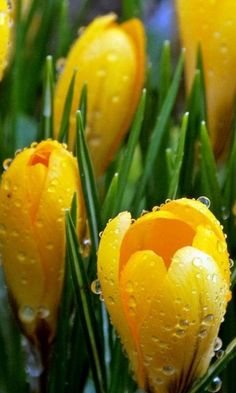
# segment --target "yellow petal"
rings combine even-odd
[[[227,287],[222,279],[220,271],[211,257],[191,247],[186,247],[176,252],[174,256],[168,274],[161,259],[146,251],[136,253],[130,258],[121,275],[121,290],[123,294],[123,302],[127,315],[127,321],[134,337],[139,346],[139,358],[142,363],[146,382],[145,389],[151,388],[153,392],[169,392],[170,386],[176,391],[181,391],[184,385],[185,390],[193,380],[203,374],[208,366],[213,352],[213,347],[226,306],[225,298]],[[135,283],[134,292],[127,291],[126,287],[129,280]],[[133,306],[129,310],[129,305]]]
[[[76,119],[75,115],[84,83],[87,82],[88,94],[87,123],[86,133],[88,144],[96,175],[101,175],[105,168],[111,160],[122,138],[127,131],[130,124],[139,99],[144,79],[144,66],[145,62],[144,47],[144,31],[140,21],[135,20],[119,25],[115,23],[115,14],[110,14],[96,19],[88,26],[72,47],[67,58],[64,70],[60,76],[56,89],[55,98],[55,135],[58,135],[61,120],[66,96],[71,79],[75,69],[79,70],[76,77],[70,122],[69,145],[72,150],[75,140]]]
[[[49,332],[49,341],[53,338],[55,332],[58,306],[61,294],[64,271],[65,245],[65,223],[64,219],[65,209],[70,207],[73,195],[76,191],[78,198],[78,232],[81,236],[84,220],[84,213],[79,176],[76,159],[57,142],[48,140],[40,143],[35,147],[30,148],[17,155],[8,170],[4,173],[0,190],[0,238],[2,250],[3,265],[8,286],[18,310],[18,316],[27,334],[37,342],[37,328],[42,317],[46,322]]]
[[[131,215],[127,212],[121,213],[114,219],[108,223],[103,233],[98,250],[98,277],[100,281],[104,300],[109,312],[111,319],[121,338],[121,340],[133,364],[138,365],[137,354],[133,338],[130,334],[129,328],[128,328],[120,295],[119,282],[119,270],[120,246],[123,240],[125,234],[131,224]]]
[[[236,88],[236,82],[234,77],[236,65],[236,50],[235,46],[236,32],[236,4],[234,0],[204,0],[176,0],[179,19],[181,37],[183,46],[186,48],[186,72],[188,91],[189,91],[193,81],[196,65],[197,49],[200,44],[202,50],[205,81],[206,86],[207,106],[209,126],[212,141],[216,154],[219,155],[225,147],[229,141],[233,111],[234,100]]]
[[[5,0],[0,0],[0,52],[0,80],[1,80],[3,76],[3,72],[6,67],[7,63],[8,50],[9,46],[10,28],[10,13],[8,5],[8,2]]]

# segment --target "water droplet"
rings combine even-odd
[[[56,62],[56,70],[58,74],[61,74],[63,72],[65,65],[66,59],[64,58],[59,58]]]
[[[175,368],[171,365],[167,365],[163,366],[162,370],[163,374],[164,374],[168,376],[173,375],[175,372]]]
[[[114,62],[117,61],[117,55],[114,53],[109,53],[107,56],[107,60],[110,62]]]
[[[24,253],[23,252],[19,252],[17,256],[17,257],[20,262],[24,262],[26,259],[26,257]]]
[[[108,302],[110,305],[114,305],[115,303],[115,302],[112,296],[109,296],[108,298]]]
[[[220,388],[221,390],[222,383],[221,379],[219,377],[215,377],[212,381],[211,384],[207,387],[207,391],[213,393],[219,392]]]
[[[129,301],[128,300],[129,307],[135,308],[137,305],[137,304],[136,300],[134,296],[130,296]]]
[[[152,208],[152,212],[155,212],[160,210],[160,206],[155,206]]]
[[[221,53],[226,54],[228,51],[228,46],[226,44],[222,44],[220,48],[221,52]]]
[[[35,309],[34,309],[29,306],[25,305],[19,308],[18,314],[19,318],[22,323],[32,323],[35,319],[37,314],[36,313]]]
[[[36,141],[34,142],[32,142],[30,146],[32,148],[36,148],[38,144]]]
[[[162,379],[158,377],[155,379],[155,383],[158,385],[160,385],[164,383],[163,379]]]
[[[217,337],[214,344],[214,350],[215,352],[219,351],[222,347],[223,344],[221,339],[218,337]]]
[[[119,96],[118,95],[114,95],[111,100],[113,104],[114,103],[115,104],[119,102],[120,100]]]
[[[234,260],[233,259],[229,259],[229,266],[231,269],[234,265]]]
[[[175,332],[175,335],[178,337],[183,337],[185,335],[186,331],[183,329],[177,328]]]
[[[8,158],[4,160],[3,163],[3,168],[5,172],[10,166],[13,160],[10,158]]]
[[[219,240],[217,243],[217,248],[220,253],[222,253],[226,251],[227,250],[227,246],[225,241],[223,241]]]
[[[205,316],[202,321],[204,324],[209,325],[214,321],[214,316],[213,314],[209,314]]]
[[[202,260],[201,262],[201,258],[198,257],[194,257],[196,258],[193,258],[192,263],[195,267],[197,267],[201,266]]]
[[[215,31],[217,32],[213,32],[215,33],[213,34],[215,39],[219,39],[221,37],[221,33],[219,31]]]
[[[104,69],[101,69],[97,70],[97,76],[100,78],[104,78],[106,75],[106,71]]]
[[[50,310],[47,308],[42,306],[38,308],[38,314],[39,318],[44,319],[48,318],[50,315]]]
[[[54,245],[52,243],[48,243],[46,246],[47,250],[51,250],[50,251],[54,249]]]
[[[198,334],[198,337],[201,338],[205,338],[207,335],[207,329],[201,329]]]
[[[99,295],[101,295],[102,291],[100,281],[97,279],[93,281],[91,285],[91,290],[94,294]]]
[[[6,232],[6,226],[4,224],[0,224],[0,234],[1,236],[5,236]]]
[[[100,239],[101,238],[103,234],[103,231],[100,231],[99,234]]]
[[[6,12],[2,11],[1,13],[0,11],[0,26],[5,24],[6,22],[6,16],[7,16]]]
[[[186,320],[180,320],[179,324],[181,327],[185,327],[189,326],[189,321],[185,319]]]
[[[203,204],[208,208],[210,207],[210,202],[209,198],[208,198],[205,196],[200,196],[197,200],[201,202]]]
[[[134,291],[134,287],[132,282],[130,281],[128,281],[126,285],[126,290],[128,293],[132,293]]]

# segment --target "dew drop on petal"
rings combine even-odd
[[[19,308],[18,314],[19,318],[22,323],[32,323],[35,319],[37,314],[35,310],[32,307],[25,305]]]
[[[175,372],[175,368],[171,365],[166,365],[164,366],[163,366],[162,370],[163,374],[169,376],[174,374]]]
[[[3,163],[3,168],[5,172],[10,166],[12,162],[12,159],[10,158],[8,158],[4,160]]]
[[[234,260],[233,259],[229,259],[229,266],[231,269],[234,265]]]
[[[213,393],[219,392],[220,388],[221,390],[222,383],[221,379],[219,377],[215,377],[212,381],[211,384],[207,387],[207,391]]]
[[[197,200],[201,202],[203,204],[208,208],[209,208],[211,203],[209,199],[210,198],[208,198],[205,196],[200,196]]]
[[[44,319],[48,318],[50,315],[50,310],[47,308],[43,306],[42,306],[38,308],[38,314],[39,318]]]
[[[218,337],[217,337],[214,344],[214,350],[215,352],[219,351],[222,347],[223,344],[221,339]]]

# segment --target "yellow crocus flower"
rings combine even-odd
[[[216,156],[221,155],[229,142],[233,112],[234,101],[236,89],[236,80],[235,76],[236,62],[236,50],[235,46],[236,36],[236,0],[176,0],[182,44],[186,49],[186,75],[188,92],[190,90],[194,76],[196,65],[196,58],[199,45],[202,51],[206,90],[208,122],[213,146]]]
[[[9,167],[3,175],[0,190],[0,247],[3,266],[8,289],[16,309],[17,316],[26,334],[36,343],[40,338],[40,328],[44,326],[44,334],[48,334],[48,342],[52,339],[55,333],[58,306],[61,295],[64,271],[65,245],[65,221],[64,217],[65,209],[70,208],[73,195],[76,191],[78,198],[78,233],[81,234],[84,222],[84,213],[78,169],[76,159],[57,141],[47,140],[38,144],[34,144],[17,155]]]
[[[7,60],[9,49],[10,28],[11,24],[10,11],[8,6],[8,2],[5,0],[0,0],[0,80],[1,80],[3,76],[3,72],[6,67],[7,63]]]
[[[54,107],[55,111],[55,136],[58,136],[66,96],[74,71],[77,70],[70,122],[69,139],[69,146],[72,150],[75,140],[76,118],[76,111],[78,107],[81,93],[84,83],[87,83],[88,95],[87,123],[86,132],[87,140],[96,175],[101,175],[113,157],[122,139],[130,126],[140,95],[144,80],[145,58],[145,39],[143,25],[138,19],[133,19],[119,25],[115,22],[116,17],[113,13],[95,19],[84,31],[71,48],[65,63],[65,67],[60,76],[56,87]]]
[[[150,212],[133,222],[130,213],[124,211],[108,223],[102,236],[98,252],[98,278],[101,284],[102,293],[112,321],[119,335],[130,360],[139,385],[146,391],[154,393],[162,393],[187,391],[194,380],[205,373],[213,355],[214,345],[230,294],[229,287],[230,279],[229,260],[225,238],[219,223],[211,212],[199,201],[184,198],[179,200],[171,201],[161,206],[160,210]]]

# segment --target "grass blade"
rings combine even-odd
[[[118,182],[117,197],[115,203],[113,214],[118,213],[119,209],[122,204],[124,193],[128,178],[131,166],[134,153],[139,137],[141,129],[144,116],[145,105],[146,99],[146,91],[144,88],[140,101],[131,130],[127,147],[122,161],[118,173]]]
[[[165,41],[163,45],[161,56],[160,67],[159,88],[158,105],[160,111],[168,92],[170,86],[171,80],[171,58],[170,47],[170,43],[169,41]]]
[[[53,61],[52,56],[47,56],[46,61],[46,67],[44,85],[43,107],[42,116],[42,139],[52,138],[53,136],[53,107],[54,85],[54,80]]]
[[[95,318],[90,289],[89,288],[89,284],[85,270],[84,262],[79,252],[79,246],[75,228],[74,226],[69,212],[67,210],[66,215],[66,229],[67,249],[69,261],[71,269],[72,279],[79,312],[86,342],[90,361],[91,368],[93,375],[97,393],[105,393],[106,378],[105,371],[104,361],[102,357],[103,352],[99,335],[99,330],[97,326],[97,322]]]
[[[99,242],[99,234],[101,226],[100,210],[98,200],[96,186],[93,173],[92,165],[90,159],[88,150],[85,139],[84,130],[84,126],[82,116],[80,111],[77,111],[77,144],[76,148],[77,152],[77,158],[79,167],[82,186],[87,213],[88,220],[92,247],[92,252],[95,257],[98,246]]]
[[[205,122],[202,122],[200,134],[201,146],[200,150],[201,152],[200,172],[201,180],[201,194],[207,196],[211,201],[211,205],[212,211],[216,214],[219,219],[221,218],[222,210],[222,201],[221,192],[219,184],[217,177],[217,171],[214,157],[211,145],[209,139],[207,131]]]
[[[113,177],[107,192],[105,200],[102,207],[102,218],[103,228],[107,222],[109,218],[112,218],[115,204],[117,199],[118,177],[118,173],[115,173]]]
[[[147,183],[148,179],[151,174],[155,160],[158,154],[161,143],[172,109],[174,105],[177,94],[178,91],[184,64],[184,53],[182,53],[179,60],[175,74],[168,93],[164,103],[161,110],[160,114],[156,122],[152,135],[150,139],[149,146],[147,151],[143,173],[138,185],[138,191],[137,191],[134,203],[134,213],[137,214],[140,209],[140,202],[142,199],[145,187]]]
[[[189,113],[186,113],[183,117],[180,135],[179,139],[179,143],[176,155],[174,173],[173,171],[172,176],[169,188],[168,194],[168,198],[173,199],[177,198],[177,193],[179,185],[180,174],[182,166],[184,154],[186,135],[187,127],[188,125]]]
[[[70,116],[72,104],[75,82],[76,75],[76,71],[75,71],[71,80],[68,90],[64,107],[62,119],[58,136],[58,141],[61,142],[67,142],[68,138],[68,132]]]
[[[81,94],[80,99],[80,104],[79,106],[81,113],[82,118],[84,129],[86,125],[87,107],[87,85],[88,84],[84,83]]]

